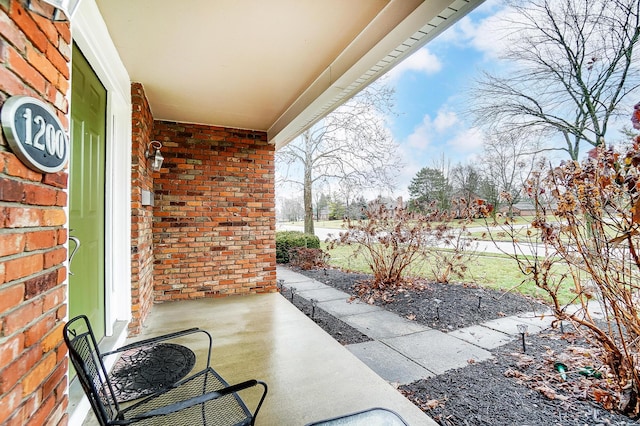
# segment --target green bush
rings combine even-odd
[[[281,231],[276,233],[276,259],[277,263],[289,263],[290,259],[290,250],[297,247],[308,248],[320,248],[320,239],[316,236],[297,231]]]

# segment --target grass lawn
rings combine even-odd
[[[468,265],[468,269],[462,281],[497,290],[515,292],[540,299],[547,300],[546,294],[529,281],[523,282],[525,277],[520,271],[516,262],[512,259],[504,255],[483,253],[477,255]],[[335,267],[357,272],[372,273],[362,257],[354,259],[352,256],[355,246],[339,247],[327,251],[327,245],[323,242],[321,247],[331,255],[330,264]],[[480,228],[492,227],[492,236],[495,241],[508,241],[512,239],[508,232],[503,232],[497,229],[505,225],[496,225],[489,219],[476,219],[475,221],[463,223],[468,228],[473,228],[475,232]],[[522,241],[535,240],[537,230],[519,226],[529,224],[533,217],[517,217],[512,220],[514,236]],[[563,285],[559,293],[561,303],[571,303],[576,295],[570,291],[573,287],[573,281],[569,278]],[[343,220],[314,221],[315,228],[343,229]],[[425,260],[416,270],[413,274],[429,279],[433,276],[431,265]],[[491,240],[484,230],[472,233],[472,237],[482,240]],[[558,277],[565,273],[569,270],[565,265],[558,265],[555,272]],[[304,222],[286,222],[291,225],[304,226]],[[462,226],[462,224],[454,221],[451,226]]]
[[[480,254],[468,264],[468,269],[463,282],[472,283],[484,287],[498,290],[515,292],[541,299],[546,300],[545,293],[530,282],[523,282],[524,276],[520,271],[516,262],[507,256],[496,254]],[[330,265],[354,272],[372,273],[362,257],[356,258],[351,257],[356,246],[341,246],[328,251],[325,243],[321,247],[331,255]],[[561,287],[560,296],[562,303],[568,303],[572,301],[575,294],[571,293],[573,282],[569,280]],[[431,272],[431,266],[426,261],[415,271],[416,275],[429,279]],[[563,266],[558,266],[556,274],[567,273],[567,268]]]
[[[455,228],[465,226],[468,228],[481,228],[492,227],[496,225],[490,217],[486,219],[475,219],[471,221],[462,221],[454,220],[449,223],[449,225]],[[320,221],[314,221],[314,228],[339,229],[343,229],[344,220],[322,220]],[[509,221],[514,226],[530,224],[534,217],[515,217]],[[304,227],[304,221],[292,221],[290,222],[282,222],[288,225]],[[505,220],[504,218],[498,218],[498,224],[499,226],[503,224]]]

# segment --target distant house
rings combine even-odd
[[[317,220],[324,221],[328,220],[329,216],[329,207],[327,206],[323,206],[325,207],[320,208],[320,210],[317,214]]]
[[[511,214],[514,216],[533,216],[537,213],[533,202],[529,201],[522,201],[514,204],[511,208]],[[508,205],[504,205],[499,208],[499,212],[503,214],[508,214],[510,210]]]

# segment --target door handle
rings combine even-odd
[[[81,244],[80,239],[74,236],[69,236],[69,241],[75,243],[75,246],[73,250],[72,250],[68,260],[69,268],[69,275],[74,275],[74,274],[71,270],[71,265],[73,258],[80,247]]]

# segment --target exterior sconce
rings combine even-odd
[[[24,6],[29,10],[52,21],[64,21],[71,20],[72,17],[77,10],[81,0],[40,0],[39,2],[35,0],[23,0]]]
[[[160,171],[164,158],[159,150],[162,148],[162,144],[158,141],[151,141],[145,153],[145,158],[152,159],[152,165],[151,167],[153,171]],[[153,148],[154,152],[150,152]]]

